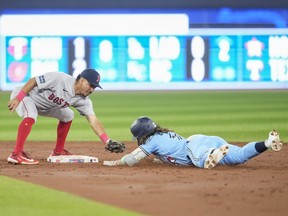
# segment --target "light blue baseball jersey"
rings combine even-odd
[[[149,137],[145,144],[139,146],[143,151],[144,153],[148,155],[153,154],[159,159],[164,162],[170,163],[176,165],[192,165],[192,161],[187,157],[187,140],[181,136],[173,132],[163,133],[158,132],[154,135],[150,137]]]
[[[191,136],[193,138],[188,140],[174,132],[162,133],[163,132],[158,132],[149,137],[144,144],[140,145],[139,148],[147,155],[153,154],[159,159],[164,162],[176,165],[194,165],[203,169],[206,158],[212,149],[218,148],[224,144],[229,146],[229,151],[225,157],[221,160],[220,160],[219,164],[226,165],[230,165],[241,164],[254,157],[260,154],[260,153],[256,151],[255,146],[256,142],[251,142],[242,147],[230,144],[220,137],[216,136],[211,136],[203,135],[199,134]]]

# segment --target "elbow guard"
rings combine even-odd
[[[141,160],[147,156],[140,148],[138,148],[133,151],[133,152],[122,157],[121,161],[123,164],[127,164],[128,166],[132,166],[136,164]]]
[[[140,161],[138,160],[137,159],[133,154],[129,154],[125,156],[124,155],[124,160],[125,164],[129,165],[127,166],[132,166],[138,163]]]

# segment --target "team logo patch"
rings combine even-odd
[[[100,81],[100,76],[101,75],[97,76],[96,81],[98,84]]]
[[[172,157],[168,156],[167,159],[170,163],[175,164],[176,162],[176,160]]]
[[[45,79],[44,75],[40,75],[42,76],[39,76],[39,80],[41,84],[46,82]]]

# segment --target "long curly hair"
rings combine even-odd
[[[137,139],[138,143],[138,145],[140,145],[144,144],[149,137],[154,135],[154,134],[159,132],[162,133],[174,132],[173,130],[166,128],[162,128],[160,125],[156,124],[156,128],[150,133],[146,134],[141,137]]]

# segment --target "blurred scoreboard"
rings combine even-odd
[[[29,78],[45,71],[64,71],[76,77],[84,68],[89,67],[96,68],[101,74],[102,81],[113,82],[117,82],[121,81],[126,82],[162,82],[181,81],[185,80],[185,38],[174,36],[131,36],[127,37],[121,36],[103,36],[99,37],[95,36],[60,37],[48,36],[20,37],[6,37],[6,67],[9,75],[6,78],[6,82],[26,82]]]
[[[187,54],[187,65],[186,70],[187,74],[187,78],[196,81],[255,82],[260,82],[264,81],[271,82],[288,82],[288,34],[283,32],[277,34],[275,29],[257,29],[258,33],[254,34],[249,30],[241,29],[241,34],[237,34],[238,29],[221,29],[210,35],[205,35],[187,36],[187,42],[186,46]],[[207,29],[208,33],[213,31]],[[205,33],[205,29],[201,31]]]
[[[143,22],[142,28],[137,29],[138,25],[127,28],[127,20],[123,20],[123,24],[110,24],[110,28],[103,29],[103,24],[89,28],[81,27],[81,23],[71,27],[66,23],[61,24],[61,20],[54,25],[39,28],[42,22],[33,23],[25,22],[18,25],[27,25],[27,29],[19,31],[15,28],[2,30],[1,37],[1,57],[0,61],[1,73],[1,90],[11,90],[14,86],[23,84],[33,77],[49,71],[62,71],[76,77],[83,69],[88,67],[97,69],[101,75],[101,79],[104,89],[118,90],[147,89],[191,89],[276,88],[288,88],[288,29],[189,29],[187,17],[181,15],[176,17],[170,16],[170,22],[166,16],[161,23],[154,22],[155,17],[151,17],[151,25],[145,27],[147,16],[138,20],[138,24]],[[2,20],[0,28],[10,26],[6,19]],[[179,18],[179,22],[171,23]]]

